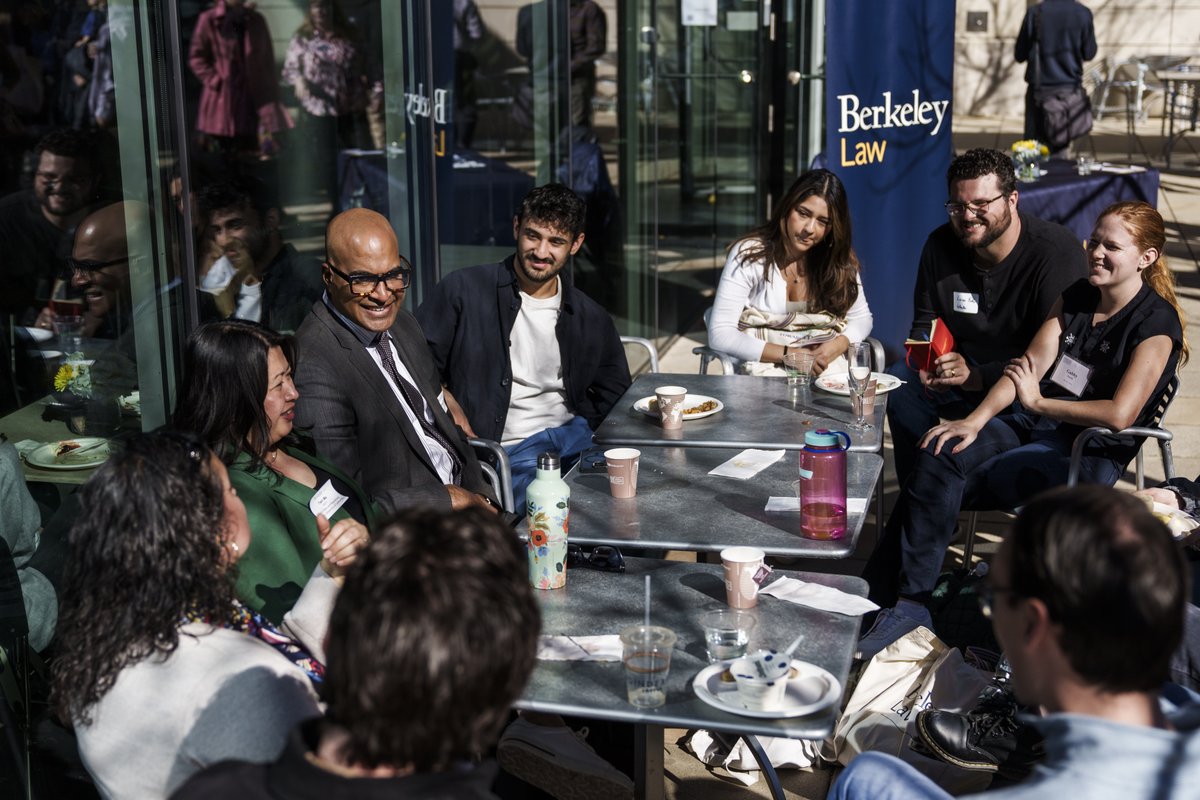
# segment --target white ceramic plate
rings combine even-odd
[[[683,420],[692,420],[704,418],[720,412],[724,408],[724,404],[715,398],[708,396],[688,393],[685,397],[684,404],[685,412],[683,416]],[[633,406],[635,410],[652,417],[659,418],[659,414],[656,407],[651,408],[651,401],[656,400],[655,396],[649,396],[636,401]],[[687,409],[696,407],[708,401],[716,402],[716,406],[710,410],[696,413],[686,413]]]
[[[837,395],[849,396],[848,377],[846,372],[834,374],[822,374],[815,379],[815,384],[818,388]],[[903,383],[900,379],[885,373],[875,372],[871,376],[877,381],[877,394],[886,393],[899,387]]]
[[[51,470],[74,470],[89,469],[103,463],[111,454],[107,439],[93,437],[81,437],[73,439],[44,444],[26,454],[26,461],[33,466]],[[75,457],[69,452],[57,457],[58,448],[65,442],[77,443],[81,448],[100,443],[96,447]]]
[[[693,682],[694,693],[703,701],[712,706],[734,714],[763,719],[779,719],[797,717],[817,712],[838,702],[842,694],[842,688],[838,680],[826,670],[810,663],[794,659],[790,664],[801,673],[788,681],[783,708],[771,711],[749,710],[738,702],[735,682],[722,682],[721,674],[727,670],[732,661],[719,662],[708,666],[697,674]]]
[[[1173,535],[1178,539],[1186,537],[1200,525],[1197,521],[1181,510],[1155,501],[1152,505],[1152,511],[1163,523],[1167,525]]]
[[[36,343],[42,343],[50,340],[55,334],[51,330],[33,327],[17,327],[18,333]]]

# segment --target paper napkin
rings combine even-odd
[[[878,609],[879,606],[865,598],[847,593],[837,589],[788,577],[781,578],[761,589],[759,593],[820,610],[852,616],[858,616]]]
[[[733,478],[743,480],[751,478],[783,457],[785,450],[766,450],[748,449],[741,452],[709,472],[710,475]]]
[[[543,635],[539,637],[537,659],[559,661],[620,661],[624,652],[619,635],[605,635],[576,636],[554,635]]]

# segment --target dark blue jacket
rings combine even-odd
[[[460,403],[477,436],[500,441],[504,429],[511,395],[512,369],[508,342],[521,302],[514,266],[515,255],[501,262],[462,269],[442,278],[416,313],[443,383]],[[556,328],[568,408],[595,429],[630,385],[631,379],[623,347],[610,315],[598,304],[574,286],[566,269],[560,275],[564,300]]]
[[[1027,11],[1015,46],[1015,59],[1019,64],[1028,61],[1025,78],[1032,90],[1036,82],[1032,54],[1035,22],[1040,14],[1039,50],[1041,69],[1041,88],[1077,87],[1081,85],[1083,62],[1093,59],[1097,52],[1092,13],[1088,8],[1075,0],[1045,0]]]

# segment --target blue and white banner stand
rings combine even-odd
[[[885,343],[891,360],[899,353],[912,318],[912,297],[918,260],[926,236],[946,219],[943,204],[946,199],[945,173],[952,156],[951,123],[953,76],[955,0],[828,0],[826,7],[826,120],[825,153],[828,166],[844,181],[850,204],[855,247],[863,266],[863,281],[874,319],[873,335]]]

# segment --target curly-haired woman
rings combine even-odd
[[[86,511],[73,525],[58,630],[59,655],[53,666],[53,699],[62,716],[75,725],[83,761],[105,797],[164,798],[201,767],[232,757],[264,762],[277,755],[291,726],[319,713],[314,685],[323,679],[323,641],[338,586],[332,578],[312,581],[279,630],[235,600],[233,571],[251,538],[245,512],[224,466],[200,440],[187,434],[159,433],[134,436],[82,488],[81,505]]]

